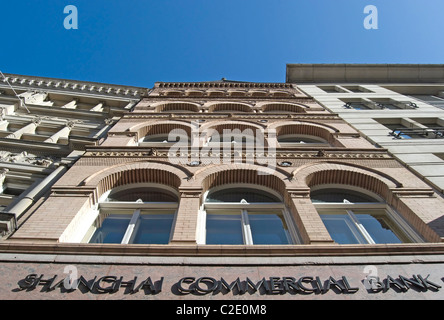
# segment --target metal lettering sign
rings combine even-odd
[[[356,283],[351,284],[346,276],[322,278],[318,276],[305,276],[297,278],[289,276],[279,277],[271,277],[253,280],[248,277],[242,279],[238,277],[234,280],[228,280],[222,277],[217,279],[209,276],[197,277],[184,277],[178,280],[171,288],[173,294],[180,295],[190,295],[225,294],[230,292],[234,295],[251,294],[257,293],[262,295],[285,294],[324,294],[331,291],[337,294],[355,294],[359,289]],[[82,275],[76,278],[70,273],[67,277],[61,278],[56,275],[49,277],[42,274],[29,274],[18,282],[19,291],[33,291],[38,287],[41,292],[50,292],[57,289],[67,293],[79,290],[83,293],[89,292],[95,294],[113,294],[123,289],[125,294],[132,294],[140,292],[153,295],[160,293],[163,289],[164,277],[154,279],[148,277],[139,280],[136,275],[131,279],[125,279],[121,276],[97,276],[86,278]],[[389,275],[382,279],[376,276],[368,277],[361,282],[367,291],[373,293],[384,292],[391,290],[398,292],[405,292],[411,289],[419,291],[428,291],[437,292],[442,287],[428,279],[429,275],[425,277],[418,274],[411,277],[400,275],[395,278]]]

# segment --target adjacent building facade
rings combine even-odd
[[[287,65],[287,81],[291,83],[298,83],[298,87],[332,112],[337,114],[355,128],[374,145],[388,150],[388,152],[442,194],[444,190],[444,86],[443,82],[444,65],[372,65],[323,64],[319,65]]]
[[[51,187],[84,152],[86,145],[98,145],[106,136],[107,132],[123,113],[132,108],[144,93],[144,89],[95,83],[6,74],[0,80],[0,163],[1,210],[0,217],[0,229],[3,236],[10,235],[26,217],[28,210],[34,205],[49,191]]]
[[[387,145],[378,145],[345,115],[349,110],[358,112],[351,101],[343,101],[340,111],[333,109],[332,99],[361,99],[365,102],[372,97],[347,92],[330,96],[324,84],[306,84],[287,76],[287,83],[253,83],[222,80],[218,81],[185,83],[158,82],[152,90],[118,87],[131,96],[107,97],[116,103],[115,112],[117,119],[90,143],[83,145],[69,169],[56,179],[40,201],[31,205],[24,216],[16,215],[17,227],[0,242],[1,257],[0,296],[6,299],[98,299],[102,298],[200,300],[211,299],[430,299],[443,298],[443,274],[444,200],[437,185],[410,170]],[[374,96],[397,105],[397,93],[390,92],[390,96]],[[378,86],[357,84],[356,89],[375,90],[380,95]],[[339,83],[329,89],[352,90],[351,85]],[[44,110],[53,110],[42,101],[35,103]],[[402,100],[404,108],[414,108],[410,101]],[[414,100],[427,113],[430,107]],[[388,137],[397,139],[399,127]]]

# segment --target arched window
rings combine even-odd
[[[330,147],[334,139],[331,132],[327,128],[320,125],[309,123],[303,123],[299,124],[292,124],[280,126],[276,128],[276,137],[277,141],[281,147],[300,147],[304,146],[311,147]]]
[[[163,124],[159,125],[150,126],[146,132],[141,133],[142,138],[139,139],[138,144],[139,146],[148,147],[168,147],[180,142],[181,144],[188,145],[190,138],[190,133],[191,129],[188,127],[179,125],[171,124],[167,125]]]
[[[242,147],[247,146],[254,147],[266,145],[264,131],[261,127],[243,123],[227,123],[212,127],[208,127],[202,132],[205,133],[206,139],[203,146],[218,147],[223,147],[227,149],[234,149],[238,146]]]
[[[228,132],[224,132],[220,135],[217,131],[213,131],[211,135],[209,136],[205,145],[212,146],[216,146],[225,147],[231,150],[231,146],[234,146],[238,144],[242,146],[247,146],[264,145],[265,143],[263,136],[257,133],[257,131],[249,130],[239,131],[241,130],[235,130]]]
[[[156,112],[171,112],[178,113],[195,112],[199,112],[199,107],[196,105],[191,103],[177,102],[172,102],[170,103],[165,103],[160,105],[156,107]],[[176,93],[172,92],[172,95],[176,96],[184,94],[180,92],[176,94]]]
[[[185,143],[188,144],[188,139],[189,141],[188,135],[184,134],[155,134],[151,135],[148,135],[142,138],[138,141],[139,146],[162,147],[171,146],[169,145],[175,144],[180,141]]]
[[[327,146],[329,145],[327,141],[319,137],[317,137],[309,135],[295,134],[286,134],[284,135],[280,135],[277,137],[278,143],[282,146],[288,146],[286,147],[295,146]]]
[[[209,110],[211,112],[231,113],[232,112],[236,113],[239,112],[251,112],[252,108],[249,106],[245,104],[235,103],[218,103],[213,105],[212,105]]]
[[[300,105],[296,105],[287,103],[270,103],[262,106],[262,111],[265,113],[305,113],[306,111],[306,107]],[[276,95],[276,93],[273,94]]]
[[[202,244],[241,245],[285,245],[299,242],[299,238],[295,229],[290,216],[282,200],[281,196],[272,190],[258,186],[238,184],[236,185],[226,185],[214,188],[206,193],[201,215],[198,242]]]
[[[311,193],[311,199],[331,237],[336,243],[343,244],[374,244],[397,243],[422,242],[422,240],[401,216],[400,216],[380,197],[367,191],[356,188],[339,185],[325,185],[312,188]]]
[[[84,238],[84,242],[95,243],[148,244],[168,244],[170,239],[172,229],[176,211],[178,206],[178,196],[174,190],[166,186],[155,184],[132,184],[114,188],[103,195],[99,201],[97,217]]]

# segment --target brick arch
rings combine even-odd
[[[230,112],[252,112],[252,107],[249,105],[244,103],[240,103],[236,102],[237,103],[229,102],[219,102],[209,105],[209,112],[218,112],[216,111],[225,112],[223,111]]]
[[[276,129],[276,137],[279,137],[281,135],[291,134],[302,135],[309,135],[321,138],[329,143],[333,146],[342,146],[337,140],[333,134],[339,131],[329,126],[308,122],[284,122],[270,125],[267,129]]]
[[[248,164],[226,164],[203,168],[196,172],[194,176],[195,180],[201,184],[203,192],[202,194],[214,187],[226,184],[241,183],[261,185],[269,188],[281,194],[285,201],[287,198],[286,193],[287,184],[290,183],[287,173],[275,170],[271,172],[267,171],[267,168],[256,165]],[[259,171],[265,174],[258,174]]]
[[[177,121],[160,121],[158,122],[152,122],[139,124],[129,129],[133,132],[136,131],[139,139],[147,135],[154,134],[162,134],[168,133],[175,129],[182,129],[188,134],[189,138],[193,129],[193,125],[187,122]]]
[[[191,173],[185,169],[180,168],[165,162],[135,162],[137,163],[115,165],[100,171],[84,180],[80,185],[89,186],[95,188],[94,195],[94,201],[98,200],[102,194],[111,189],[123,185],[135,183],[156,183],[169,186],[177,190],[180,186],[182,182],[191,176]]]
[[[373,169],[357,165],[329,162],[324,162],[322,163],[312,164],[301,167],[293,171],[293,175],[298,183],[310,187],[323,184],[341,184],[359,187],[373,192],[388,200],[390,196],[390,189],[402,187],[401,183],[395,179],[383,173]]]
[[[265,126],[260,124],[248,121],[240,121],[233,120],[229,121],[214,121],[207,123],[203,124],[200,128],[200,132],[203,132],[208,129],[212,129],[216,130],[220,133],[222,133],[224,128],[225,129],[229,129],[231,130],[235,129],[239,129],[242,131],[246,129],[252,129],[255,134],[257,128],[258,129],[263,131],[265,128]]]
[[[307,106],[299,104],[288,103],[284,103],[280,102],[280,103],[275,102],[273,103],[267,103],[263,105],[262,106],[262,110],[264,113],[271,112],[269,113],[276,112],[283,112],[302,113],[306,113]]]
[[[163,102],[161,103],[153,104],[152,107],[155,107],[156,112],[163,112],[180,111],[195,112],[199,112],[199,105],[194,103],[186,102]]]

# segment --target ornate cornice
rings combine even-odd
[[[319,151],[313,150],[301,150],[281,151],[277,150],[276,152],[268,152],[254,153],[252,154],[244,152],[230,152],[226,153],[222,152],[209,154],[204,154],[193,152],[180,153],[180,156],[184,158],[207,158],[205,159],[241,156],[243,158],[273,158],[282,160],[299,159],[394,159],[385,152],[357,150],[334,150],[330,151],[326,150]],[[86,152],[83,157],[103,157],[148,158],[161,158],[174,157],[178,156],[177,153],[171,153],[168,149],[161,150],[156,148],[152,148],[141,150],[104,150],[88,148]]]
[[[155,82],[155,88],[168,88],[172,89],[185,88],[205,89],[212,88],[229,88],[252,89],[295,89],[294,85],[287,83],[268,83],[246,82],[229,81],[219,80],[221,81],[197,82]]]
[[[113,85],[93,82],[89,82],[40,77],[27,76],[11,74],[5,74],[6,79],[0,77],[0,88],[9,88],[8,82],[16,89],[46,91],[57,91],[83,94],[98,95],[102,95],[110,97],[114,97],[134,99],[140,99],[148,94],[148,89],[137,87],[118,85]]]
[[[220,81],[200,82],[156,82],[154,88],[148,96],[152,97],[206,97],[217,98],[226,97],[269,98],[280,98],[285,99],[298,97],[299,98],[304,98],[308,96],[291,84],[285,83],[268,83],[244,82],[221,80]]]
[[[336,114],[289,114],[255,113],[257,114],[234,113],[224,113],[222,112],[217,114],[213,113],[149,113],[133,113],[125,114],[121,119],[172,119],[170,118],[179,119],[186,119],[191,121],[196,120],[201,120],[226,119],[228,114],[229,118],[257,120],[262,119],[275,119],[280,120],[291,119],[296,120],[300,119],[307,120],[307,119],[314,120],[341,120]]]

